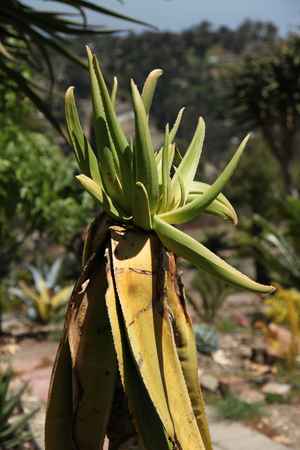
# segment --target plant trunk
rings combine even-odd
[[[107,216],[102,216],[90,228],[86,241],[84,253],[84,266],[80,277],[75,286],[69,303],[65,326],[65,331],[52,373],[47,409],[45,434],[46,450],[101,450],[106,436],[109,440],[108,450],[159,450],[168,448],[189,450],[193,448],[212,450],[197,371],[197,353],[191,323],[187,314],[182,284],[177,275],[174,255],[166,252],[156,235],[132,228],[128,229],[112,225]],[[168,400],[176,406],[174,415],[177,425],[175,437],[166,441],[165,429],[154,403],[161,400],[157,378],[163,379],[163,391],[170,387]],[[157,356],[159,363],[157,377],[151,377],[142,372],[144,365],[151,365]],[[131,335],[132,325],[138,323],[141,317],[143,321],[137,339]],[[196,447],[190,439],[190,425],[195,437]],[[187,402],[182,414],[178,413],[184,403],[180,398]],[[171,358],[178,364],[174,372]],[[137,361],[135,351],[139,357]]]

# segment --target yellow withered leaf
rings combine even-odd
[[[200,434],[187,387],[177,352],[172,325],[173,319],[172,312],[167,302],[167,291],[163,304],[162,323],[161,334],[158,338],[161,344],[162,364],[162,372],[166,387],[166,393],[169,406],[175,429],[175,434],[180,447],[184,450],[206,450],[201,434]]]
[[[78,286],[78,298],[74,300],[69,313],[69,320],[68,333],[73,366],[74,390],[74,439],[78,448],[82,450],[93,450],[102,448],[105,436],[113,399],[117,370],[115,355],[109,321],[105,303],[105,294],[107,289],[106,274],[106,263],[100,251],[100,255],[96,257],[87,279]]]
[[[159,279],[159,268],[158,263],[160,258],[156,258],[159,254],[160,247],[158,241],[154,236],[150,238],[147,234],[141,231],[131,230],[125,231],[121,228],[113,227],[112,232],[112,257],[115,281],[115,287],[120,303],[130,347],[139,373],[169,438],[174,442],[175,438],[173,422],[171,418],[165,392],[166,387],[161,375],[162,371],[162,357],[160,345],[157,339],[161,325],[161,320],[159,300],[156,296],[156,285]]]
[[[106,301],[113,337],[114,343],[122,385],[126,396],[128,400],[128,404],[138,435],[142,448],[149,450],[155,449],[164,450],[172,450],[174,447],[173,443],[167,437],[159,417],[145,387],[136,366],[129,346],[119,300],[115,288],[115,283],[113,265],[111,260],[108,272],[108,289],[106,295]]]
[[[72,440],[73,408],[72,399],[72,366],[69,345],[67,337],[65,333],[61,341],[56,357],[52,372],[49,390],[45,426],[45,450],[67,450],[65,449],[75,450]]]
[[[198,376],[198,361],[196,345],[191,321],[186,308],[183,286],[176,272],[176,264],[174,255],[168,253],[169,268],[167,276],[167,302],[171,309],[173,318],[172,323],[177,351],[183,373],[198,426],[201,436],[205,445],[205,450],[212,450],[212,445],[205,408],[204,400],[201,392],[200,383]]]

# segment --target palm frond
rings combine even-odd
[[[151,27],[148,23],[125,15],[87,0],[55,0],[57,6],[63,5],[69,8],[71,12],[64,12],[50,11],[46,9],[38,9],[26,4],[21,0],[13,0],[9,2],[0,2],[0,52],[1,56],[0,73],[0,84],[7,86],[9,81],[9,86],[29,98],[36,107],[59,133],[65,136],[61,126],[52,113],[48,103],[43,98],[40,88],[33,90],[29,82],[22,74],[19,67],[23,64],[32,71],[33,76],[41,73],[41,68],[45,69],[46,76],[49,83],[49,93],[51,94],[55,79],[55,72],[51,58],[51,52],[61,56],[86,68],[86,64],[70,49],[69,39],[84,34],[104,34],[113,33],[120,30],[101,26],[89,25],[87,18],[87,12],[92,11],[106,17],[112,17],[127,23]]]

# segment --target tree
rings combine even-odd
[[[103,209],[104,213],[93,222],[87,235],[83,260],[83,269],[71,296],[64,331],[55,362],[50,385],[45,426],[45,450],[63,450],[67,448],[102,449],[106,433],[110,441],[109,449],[153,449],[212,450],[212,446],[197,371],[197,353],[191,323],[187,313],[182,283],[177,273],[174,253],[187,259],[194,265],[241,287],[263,293],[273,292],[274,287],[260,285],[235,269],[201,244],[172,225],[187,223],[206,210],[237,222],[233,207],[220,191],[233,173],[248,139],[244,140],[216,182],[212,186],[195,182],[194,178],[202,150],[205,126],[203,118],[199,120],[192,140],[181,162],[174,167],[175,145],[174,141],[180,120],[170,129],[166,126],[164,145],[158,153],[154,154],[149,121],[149,116],[157,80],[162,74],[160,70],[153,70],[146,79],[141,94],[133,80],[131,84],[132,105],[135,117],[135,136],[128,142],[117,116],[115,108],[115,95],[111,96],[95,55],[88,48],[88,53],[96,144],[94,151],[82,129],[72,86],[67,90],[65,100],[67,127],[81,174],[76,178]],[[125,419],[135,427],[136,433],[123,425],[124,411],[120,411],[119,384],[130,413],[125,415]],[[118,87],[115,79],[113,93]]]
[[[230,86],[230,101],[232,106],[233,116],[237,124],[242,124],[248,128],[258,128],[261,132],[270,149],[280,165],[286,189],[289,193],[296,189],[293,183],[292,166],[298,146],[298,135],[300,128],[300,60],[299,56],[300,46],[300,36],[291,36],[290,38],[277,44],[274,50],[256,55],[247,55],[239,65],[235,65],[230,72],[229,80]]]
[[[22,63],[37,76],[46,68],[46,76],[50,86],[50,93],[55,80],[55,67],[51,59],[51,52],[62,56],[85,68],[85,65],[77,55],[70,49],[69,42],[70,37],[86,34],[103,34],[112,33],[117,30],[88,25],[86,13],[92,11],[107,16],[111,16],[126,21],[147,25],[146,23],[129,17],[112,10],[96,4],[88,0],[54,0],[57,6],[62,5],[70,8],[73,14],[68,14],[31,7],[20,0],[1,1],[0,8],[0,85],[7,89],[17,90],[29,98],[59,132],[63,133],[61,127],[49,108],[49,102],[45,101],[41,93],[41,87],[19,71],[19,67]],[[74,19],[74,9],[76,14]]]
[[[34,121],[32,107],[26,101],[16,104],[16,96],[11,92],[6,101],[9,106],[10,116],[0,114],[0,124],[1,128],[0,139],[1,154],[0,159],[0,239],[1,243],[0,256],[0,280],[8,275],[11,264],[19,260],[21,248],[35,235],[41,236],[40,247],[44,241],[67,244],[78,231],[86,222],[86,215],[91,209],[91,203],[86,195],[82,196],[76,184],[72,183],[75,172],[75,166],[72,160],[60,152],[50,139],[39,133],[28,130],[24,122],[29,114]]]

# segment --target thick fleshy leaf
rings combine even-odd
[[[102,100],[105,116],[112,139],[118,155],[122,153],[128,145],[128,143],[124,133],[118,121],[116,113],[105,82],[103,75],[100,68],[99,63],[95,55],[93,55],[93,64],[98,83],[99,88]]]
[[[103,207],[106,212],[112,217],[116,220],[119,221],[127,222],[131,220],[133,216],[130,216],[117,205],[115,205],[111,198],[107,195],[107,193],[103,190],[102,195],[103,193]]]
[[[201,211],[205,208],[219,195],[221,191],[232,175],[245,148],[247,142],[250,136],[249,134],[242,142],[232,158],[223,171],[217,179],[203,195],[199,195],[196,199],[182,207],[161,215],[162,219],[168,223],[179,224],[185,223],[194,219],[198,216]]]
[[[80,169],[86,176],[91,177],[94,181],[100,185],[102,184],[97,158],[83,131],[80,121],[76,105],[74,94],[74,88],[70,87],[67,91],[65,97],[65,109],[67,126],[69,135]]]
[[[93,121],[96,139],[97,155],[100,170],[103,182],[107,191],[113,198],[115,200],[121,201],[120,189],[117,188],[118,183],[115,179],[116,177],[120,177],[119,161],[117,153],[109,128],[109,123],[107,120],[101,89],[99,84],[94,62],[94,57],[88,46],[87,51],[89,66],[90,81],[91,87],[94,120]],[[110,182],[113,178],[113,183]]]
[[[146,113],[147,114],[149,114],[151,107],[158,79],[163,73],[164,72],[160,69],[156,69],[152,71],[151,71],[147,77],[144,84],[142,91],[142,97]]]
[[[66,121],[69,137],[73,147],[78,164],[82,166],[82,161],[84,160],[84,156],[83,145],[84,147],[83,138],[83,133],[79,118],[74,96],[74,87],[72,86],[67,89],[65,96],[65,111]],[[81,171],[85,167],[80,167]],[[75,141],[75,137],[77,138]]]
[[[79,175],[77,175],[76,178],[83,187],[86,190],[98,201],[102,204],[103,202],[103,192],[99,186],[99,185],[95,183],[92,179],[83,174]]]
[[[117,77],[114,77],[113,80],[113,85],[111,95],[111,99],[113,108],[116,108],[116,100],[118,88],[118,82]]]
[[[173,126],[170,131],[170,140],[171,144],[173,142],[175,138],[181,122],[183,113],[184,113],[185,107],[182,107],[178,113],[177,117]]]
[[[171,322],[173,330],[177,352],[188,391],[199,430],[203,441],[205,445],[205,450],[212,450],[212,446],[205,409],[205,405],[200,386],[198,371],[198,355],[196,347],[195,337],[193,332],[192,323],[189,316],[186,304],[182,282],[176,272],[176,265],[174,255],[169,254],[169,268],[167,276],[167,301],[172,313],[173,320]]]
[[[270,293],[274,291],[274,287],[257,283],[231,266],[200,243],[183,232],[170,225],[157,216],[154,216],[153,221],[153,227],[164,245],[171,251],[178,255],[188,260],[197,267],[216,275],[229,282],[235,285],[255,292],[266,293]]]
[[[126,230],[112,230],[112,256],[115,279],[115,286],[121,309],[131,351],[138,371],[168,436],[174,443],[175,439],[174,429],[165,392],[165,382],[162,378],[161,368],[163,356],[159,340],[161,325],[160,303],[157,297],[160,293],[157,287],[159,282],[159,258],[155,256],[160,248],[158,241],[141,232]],[[132,301],[133,295],[139,301]]]
[[[206,207],[204,211],[214,214],[219,215],[225,218],[230,220],[235,226],[238,222],[237,214],[234,208],[227,198],[223,195],[225,194],[219,193],[215,200]],[[210,185],[202,182],[195,181],[192,183],[192,187],[187,197],[187,202],[190,202],[198,198],[199,194],[202,195],[209,189],[210,189]]]
[[[210,184],[203,182],[197,181],[193,181],[193,182],[188,194],[188,197],[193,195],[202,194],[206,192],[211,186]],[[230,202],[225,195],[221,192],[220,192],[216,198],[217,199],[222,203],[229,208],[233,208],[232,204]]]
[[[141,227],[146,230],[150,230],[152,226],[150,211],[149,199],[148,196],[147,191],[145,187],[142,182],[137,182],[135,188],[133,205],[132,206],[133,216],[137,225]]]
[[[176,437],[180,449],[206,450],[199,430],[186,383],[178,355],[171,320],[170,308],[165,297],[162,302],[162,324],[160,330],[161,335],[159,340],[162,353],[162,360],[161,369],[163,377],[165,381],[166,391],[166,395],[172,418],[175,430]],[[165,281],[165,289],[167,288]]]
[[[142,182],[146,189],[149,197],[150,211],[154,212],[158,205],[159,190],[158,183],[158,175],[154,155],[154,151],[149,127],[148,120],[143,101],[133,80],[131,80],[131,87],[133,104],[135,116],[135,125],[136,137],[134,145],[135,159],[136,181]]]
[[[142,442],[143,448],[149,449],[153,448],[163,450],[171,450],[175,447],[168,441],[162,424],[140,376],[131,352],[125,327],[120,305],[120,301],[114,287],[116,281],[113,262],[111,260],[110,265],[110,270],[108,276],[109,286],[106,295],[106,301],[114,344],[122,385],[128,399],[129,409],[134,418],[134,422],[138,430],[139,438]],[[112,253],[117,243],[113,240],[113,244]]]
[[[205,134],[205,124],[203,118],[200,117],[192,140],[182,160],[179,165],[175,174],[173,178],[173,187],[175,190],[175,194],[176,202],[180,197],[180,188],[178,180],[178,176],[180,175],[186,187],[186,189],[188,192],[195,176],[199,163],[202,151]]]
[[[161,172],[162,170],[161,179],[162,185],[161,194],[162,198],[160,208],[160,210],[165,211],[168,205],[168,199],[169,193],[171,186],[170,187],[169,165],[169,148],[170,144],[169,139],[169,127],[167,123],[165,130],[165,132],[164,145],[162,151],[162,157]]]
[[[122,190],[122,205],[124,210],[126,210],[127,214],[131,215],[132,204],[132,200],[134,192],[135,181],[134,168],[133,154],[132,147],[129,145],[119,157],[119,161],[120,167],[121,177],[120,181]]]
[[[73,410],[72,387],[72,364],[68,339],[66,333],[64,333],[56,357],[51,376],[48,399],[45,426],[45,450],[64,450],[67,448],[72,448],[73,442],[72,436],[73,432]]]
[[[68,315],[68,337],[72,361],[73,373],[71,380],[73,387],[73,416],[72,427],[74,443],[77,449],[98,449],[102,448],[110,415],[117,378],[117,363],[114,350],[105,300],[107,292],[106,269],[104,250],[100,256],[98,247],[98,257],[90,263],[88,273],[82,273],[80,283],[76,285]]]
[[[86,48],[88,59],[88,63],[90,80],[91,92],[93,108],[94,115],[94,119],[101,117],[105,119],[105,116],[103,104],[98,83],[93,62],[93,53],[87,45]],[[101,136],[99,136],[96,129],[95,130],[96,139],[99,139],[99,146],[105,145],[109,145],[109,141],[105,142],[101,145]]]
[[[231,221],[234,225],[236,225],[238,221],[237,216],[235,212],[233,213],[231,209],[230,209],[221,202],[216,199],[206,207],[204,211],[207,213],[219,216],[224,219],[227,220]]]

